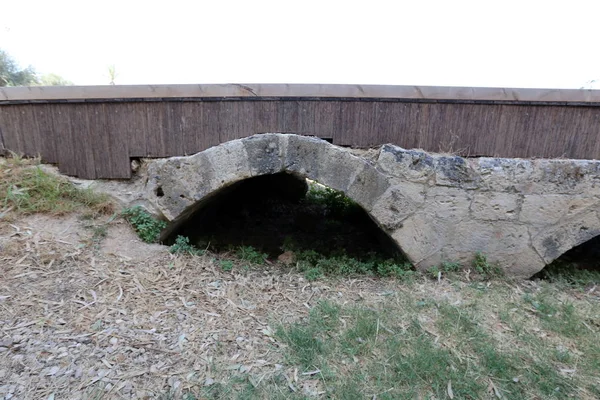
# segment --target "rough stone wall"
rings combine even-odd
[[[147,196],[174,228],[215,192],[243,179],[266,174],[287,172],[311,179],[343,192],[363,207],[384,231],[388,233],[417,267],[425,268],[447,261],[470,263],[476,252],[482,252],[490,262],[498,263],[507,273],[519,277],[529,277],[566,251],[600,234],[600,162],[576,160],[533,160],[486,158],[469,159],[446,155],[436,155],[417,150],[407,150],[391,145],[382,146],[377,157],[368,160],[320,139],[286,134],[262,134],[225,143],[189,157],[177,157],[153,161],[148,168]]]

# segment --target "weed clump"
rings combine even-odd
[[[264,264],[266,259],[268,255],[257,250],[251,246],[239,246],[235,254],[242,260],[247,261],[251,263],[260,265]]]
[[[600,284],[600,270],[593,270],[577,268],[577,266],[572,263],[557,260],[545,268],[533,277],[535,279],[543,279],[553,283],[556,283],[575,288],[584,288]]]
[[[4,160],[0,165],[0,215],[12,211],[19,214],[49,213],[57,215],[63,215],[83,208],[95,213],[109,214],[114,208],[107,195],[96,193],[89,189],[81,189],[76,187],[65,178],[46,172],[36,165],[37,160],[27,160],[15,156]]]
[[[222,270],[227,272],[232,270],[234,265],[232,261],[230,260],[221,260],[220,263]]]
[[[136,206],[134,207],[128,208],[122,211],[122,215],[133,227],[140,238],[145,242],[150,243],[158,243],[161,230],[165,228],[167,224],[163,221],[160,221],[156,219],[140,206]]]
[[[304,273],[307,280],[313,281],[325,275],[334,276],[345,276],[362,274],[386,277],[407,278],[412,277],[414,273],[411,263],[399,261],[389,258],[383,258],[376,254],[370,254],[367,258],[362,260],[349,256],[342,252],[336,255],[325,256],[313,250],[306,250],[295,253],[298,268]]]
[[[179,235],[176,239],[175,243],[169,248],[169,252],[173,254],[203,255],[204,251],[198,248],[190,243],[190,239],[187,237]]]
[[[490,279],[494,277],[499,277],[503,276],[503,271],[498,265],[490,263],[487,259],[485,255],[480,252],[477,252],[472,265],[475,271],[479,274],[485,279]]]

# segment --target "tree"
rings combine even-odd
[[[15,60],[4,51],[0,49],[0,87],[5,86],[27,86],[40,84],[38,78],[32,66],[30,66],[21,70]]]
[[[116,68],[114,64],[109,66],[108,67],[108,72],[109,84],[111,85],[115,85],[115,80],[117,76]]]
[[[53,73],[49,73],[42,76],[40,80],[40,84],[43,86],[70,86],[74,83],[64,78],[59,75]]]

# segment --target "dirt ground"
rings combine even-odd
[[[0,399],[112,399],[181,398],[188,392],[198,393],[217,382],[226,382],[236,375],[245,375],[254,386],[276,374],[285,377],[302,391],[302,378],[298,383],[298,369],[286,363],[284,348],[274,333],[274,325],[302,320],[320,300],[326,299],[341,305],[360,305],[380,309],[391,294],[400,298],[405,295],[423,299],[442,299],[449,304],[462,304],[467,294],[462,283],[424,278],[409,286],[392,279],[359,278],[331,278],[308,283],[301,275],[274,264],[223,271],[215,255],[193,256],[174,256],[165,246],[143,243],[123,220],[106,221],[88,220],[79,215],[55,217],[37,215],[0,223],[0,260],[2,276],[0,280]],[[520,296],[525,288],[535,286],[536,282],[506,283],[506,290]],[[584,296],[598,296],[595,286]],[[498,321],[491,319],[490,326],[500,326]]]
[[[376,299],[380,293],[388,291],[393,282],[367,279],[309,284],[301,275],[284,271],[274,266],[231,272],[223,271],[210,256],[194,257],[173,256],[165,246],[142,243],[126,223],[118,220],[107,225],[106,238],[101,241],[94,239],[94,229],[77,216],[57,218],[38,215],[0,226],[0,262],[3,266],[0,286],[0,397],[21,399],[141,398],[155,398],[166,392],[177,398],[183,391],[223,379],[228,371],[250,372],[259,379],[284,368],[278,346],[270,327],[270,322],[295,320],[306,315],[313,304],[324,298],[347,302]]]

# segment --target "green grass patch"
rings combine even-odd
[[[591,270],[581,269],[570,263],[557,260],[546,267],[535,276],[536,279],[541,279],[564,286],[567,286],[577,288],[587,288],[596,285],[600,285],[600,270]]]
[[[112,212],[114,206],[106,195],[96,193],[89,189],[79,189],[65,178],[46,172],[36,164],[36,160],[22,159],[18,157],[3,159],[0,165],[0,215],[12,212],[18,215],[25,215],[39,213],[46,213],[56,215],[61,215],[77,211],[86,211],[98,214],[108,214]]]
[[[273,322],[270,337],[277,341],[272,350],[280,353],[278,358],[283,365],[279,372],[271,373],[242,374],[236,373],[214,385],[202,390],[202,397],[213,399],[237,398],[260,399],[311,398],[303,388],[308,384],[314,385],[321,398],[338,399],[478,399],[491,398],[514,399],[550,399],[595,398],[600,388],[600,336],[596,324],[581,330],[580,324],[597,314],[582,314],[576,305],[556,299],[555,287],[538,290],[525,296],[514,291],[514,286],[497,281],[481,283],[488,288],[484,293],[465,283],[460,283],[453,296],[439,296],[422,297],[422,291],[403,290],[372,300],[352,301],[340,298],[340,303],[329,300],[318,301],[306,316],[290,323]],[[559,318],[560,322],[546,321],[544,314]],[[440,285],[440,290],[448,291],[452,285]],[[462,301],[455,300],[459,293]]]
[[[531,305],[542,322],[544,327],[549,330],[560,334],[567,337],[576,337],[586,329],[580,317],[572,303],[566,303],[557,301],[553,295],[546,291],[542,291],[532,295],[527,293],[524,297],[524,301]]]

